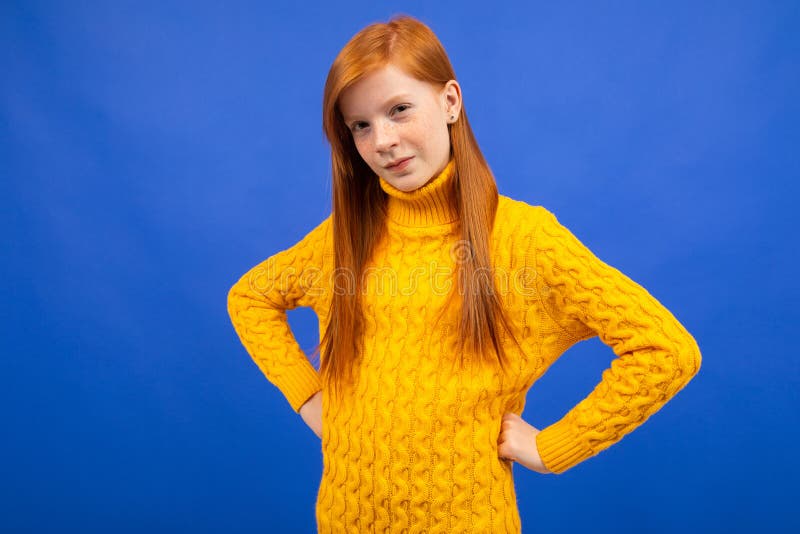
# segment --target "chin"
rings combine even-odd
[[[411,192],[416,190],[424,186],[428,182],[426,181],[420,180],[409,177],[411,179],[407,182],[402,182],[403,187],[396,187],[405,192]]]

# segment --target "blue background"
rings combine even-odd
[[[798,360],[791,339],[798,321],[797,237],[800,11],[798,2],[511,2],[492,7],[470,2],[199,3],[195,2],[24,2],[0,4],[0,195],[3,411],[0,528],[15,532],[314,532],[314,503],[322,466],[319,440],[253,363],[233,331],[226,310],[227,289],[251,266],[300,239],[330,211],[330,158],[321,130],[321,89],[337,50],[361,27],[404,11],[430,24],[447,49],[462,88],[465,108],[502,194],[549,208],[597,255],[647,288],[694,334],[704,356],[701,371],[669,404],[621,442],[561,475],[543,476],[515,465],[515,479],[524,531],[665,532],[797,529]],[[614,354],[596,338],[570,349],[531,390],[523,417],[537,428],[547,427],[591,391]],[[316,342],[316,316],[300,308],[289,317],[300,345],[309,351]]]

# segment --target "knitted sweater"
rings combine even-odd
[[[614,444],[656,412],[697,373],[702,358],[695,340],[669,311],[646,290],[619,271],[600,260],[546,209],[500,195],[490,246],[495,280],[508,314],[510,326],[523,351],[507,338],[503,344],[511,363],[505,373],[484,364],[462,372],[452,365],[458,350],[458,316],[453,306],[444,306],[459,253],[458,217],[453,203],[454,162],[416,191],[403,192],[379,177],[381,187],[389,196],[386,234],[375,249],[364,278],[364,333],[358,343],[354,393],[338,404],[323,389],[322,472],[315,512],[319,532],[522,532],[510,462],[498,459],[497,444],[502,417],[507,411],[522,415],[527,391],[566,350],[579,341],[597,336],[617,355],[592,392],[556,422],[544,428],[534,440],[545,466],[558,475]],[[333,280],[332,228],[330,215],[295,245],[273,255],[244,274],[228,293],[228,312],[241,341],[266,378],[279,389],[296,412],[322,386],[319,375],[293,337],[285,311],[300,306],[312,307],[318,316],[320,337],[327,325]]]

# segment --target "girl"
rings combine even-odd
[[[426,24],[404,15],[360,30],[341,50],[328,73],[323,100],[323,127],[331,146],[333,212],[298,243],[255,266],[234,285],[228,295],[228,311],[240,339],[267,379],[280,389],[291,406],[321,438],[323,470],[315,507],[318,532],[521,532],[512,473],[513,462],[540,473],[561,473],[614,444],[656,412],[698,372],[701,358],[697,343],[673,315],[642,287],[595,256],[549,210],[497,194],[496,183],[471,131],[454,71],[439,40]],[[558,357],[573,344],[597,335],[617,356],[595,389],[560,420],[540,430],[521,418],[527,391]],[[285,310],[310,305],[320,318],[320,372],[316,372],[290,331]]]

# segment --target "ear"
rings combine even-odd
[[[457,121],[461,108],[462,101],[460,85],[454,80],[449,80],[445,85],[441,93],[443,100],[444,110],[448,118],[452,115],[454,116]]]

